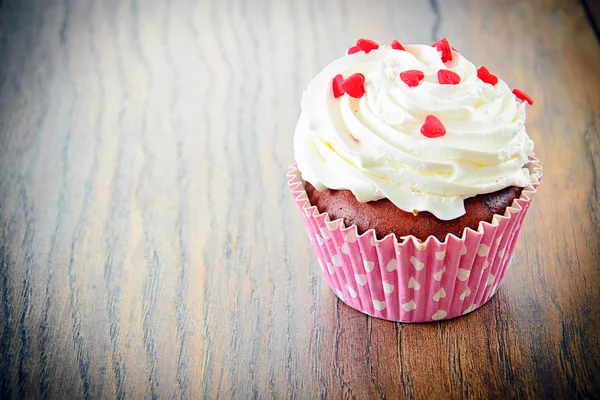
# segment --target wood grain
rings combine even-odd
[[[581,0],[582,5],[588,17],[591,26],[597,38],[600,40],[600,1],[596,0]]]
[[[600,47],[581,3],[557,0],[513,1],[386,1],[308,2],[278,1],[4,0],[0,2],[0,398],[56,398],[274,398],[598,398],[600,394],[600,136]],[[442,323],[405,325],[369,318],[341,304],[325,285],[284,178],[293,157],[293,136],[302,90],[313,75],[361,36],[385,42],[427,43],[446,35],[454,46],[477,64],[485,64],[513,86],[524,89],[536,100],[528,115],[528,131],[545,166],[545,176],[503,287],[489,305],[466,317]]]

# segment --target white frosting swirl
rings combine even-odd
[[[429,45],[404,46],[407,51],[395,50],[385,45],[368,53],[361,52],[345,56],[333,62],[314,78],[303,95],[301,116],[297,124],[294,140],[295,157],[303,178],[319,189],[349,189],[361,203],[386,198],[406,212],[428,211],[444,221],[464,215],[464,199],[480,194],[493,192],[509,186],[525,187],[532,182],[528,169],[524,167],[535,146],[525,131],[525,103],[518,100],[504,81],[499,80],[495,87],[478,79],[476,67],[457,52],[453,52],[453,61],[444,65],[438,51]],[[332,92],[332,80],[337,73],[345,78],[357,72],[364,74],[366,93],[359,100],[346,95],[336,99]],[[420,130],[427,115],[433,115],[440,119],[447,131],[443,137],[427,139]],[[409,87],[399,77],[400,72],[413,69],[424,71],[425,77],[417,87]],[[448,69],[460,75],[461,81],[458,85],[440,85],[436,74],[441,69]]]

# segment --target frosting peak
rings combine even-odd
[[[312,80],[303,96],[301,114],[294,137],[295,157],[303,177],[319,190],[326,188],[350,190],[360,202],[364,202],[387,198],[405,212],[428,211],[444,221],[464,215],[464,199],[480,194],[493,192],[509,186],[524,187],[532,183],[526,164],[534,146],[525,130],[526,103],[518,100],[503,80],[492,85],[479,79],[476,67],[457,52],[452,51],[452,60],[444,63],[437,49],[429,45],[404,46],[405,51],[383,46],[368,52],[358,52],[344,56],[330,64]],[[337,98],[333,95],[332,82],[339,73],[345,79],[356,73],[364,74],[364,94],[358,99],[345,94]],[[428,116],[436,117],[446,130],[441,137],[425,136],[422,128]],[[423,72],[408,74],[401,78],[401,73],[413,70]],[[439,74],[439,70],[452,72]]]

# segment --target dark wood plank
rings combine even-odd
[[[600,391],[600,203],[599,199],[600,127],[600,47],[581,3],[555,0],[520,2],[468,1],[293,2],[289,1],[66,1],[3,0],[0,4],[0,397],[134,397],[280,397],[433,398],[596,397]],[[528,131],[545,166],[545,176],[504,284],[490,304],[465,318],[433,324],[403,325],[369,318],[339,303],[321,278],[300,218],[285,185],[285,172],[293,157],[292,139],[303,87],[327,63],[340,55],[358,37],[426,44],[444,35],[475,64],[485,64],[507,81],[531,94],[536,102],[528,114]]]
[[[600,1],[596,0],[581,0],[582,5],[587,15],[591,25],[597,38],[600,40]]]

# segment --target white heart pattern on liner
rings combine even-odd
[[[344,237],[347,242],[352,243],[356,242],[357,239],[356,232],[354,229],[352,229],[346,233]]]
[[[409,312],[417,308],[417,306],[414,300],[409,301],[409,302],[402,304],[402,308],[405,312]]]
[[[325,271],[325,268],[322,260],[320,259],[318,259],[318,261],[323,272]]]
[[[365,274],[355,274],[355,279],[356,281],[359,285],[364,287],[365,286],[367,282],[367,278]]]
[[[477,254],[479,256],[484,257],[488,255],[490,250],[490,247],[484,244],[480,244],[478,247]]]
[[[351,252],[350,251],[348,243],[344,243],[341,248],[342,253],[347,255]]]
[[[434,293],[433,299],[435,302],[439,302],[440,299],[446,297],[446,293],[444,288],[441,288],[435,295]]]
[[[467,288],[459,297],[460,300],[462,301],[471,294],[471,291],[469,287],[467,287]]]
[[[385,282],[383,282],[383,289],[386,294],[390,294],[394,291],[394,287],[395,288],[393,284]]]
[[[499,245],[503,236],[504,235],[500,235],[496,240],[496,244]]]
[[[435,252],[435,256],[437,260],[441,260],[440,261],[444,259],[446,251],[444,250],[445,251],[441,251]]]
[[[498,256],[501,260],[503,258],[505,251],[505,249],[502,249],[498,251]]]
[[[439,310],[431,316],[432,320],[439,320],[444,318],[447,316],[447,312],[444,310]]]
[[[351,287],[347,284],[345,286],[348,291],[350,294],[352,298],[358,297],[357,296],[357,292]]]
[[[375,242],[375,237],[373,234],[370,239],[370,245],[374,247],[375,247],[376,243]]]
[[[464,282],[465,281],[469,278],[470,274],[470,271],[465,269],[459,268],[457,274],[457,276],[459,280]]]
[[[477,308],[475,304],[473,304],[467,308],[463,313],[462,315],[464,315],[475,310]]]
[[[316,238],[319,245],[322,246],[323,246],[324,242],[322,238],[318,235],[315,235]]]
[[[467,248],[464,244],[461,249],[461,256],[467,254]]]
[[[489,297],[489,298],[493,297],[493,296],[496,292],[498,288],[498,284],[496,284],[496,286],[495,284],[490,292]]]
[[[391,272],[397,269],[397,263],[396,259],[393,259],[387,264],[386,269],[389,272]]]
[[[343,293],[339,290],[336,290],[337,293],[339,298],[343,301],[345,302],[345,297]]]
[[[441,270],[435,273],[434,274],[433,276],[436,281],[440,281],[442,277],[446,270],[445,265]]]
[[[331,259],[333,264],[338,267],[341,267],[342,263],[339,255],[337,254],[336,254],[331,257]]]
[[[414,277],[411,277],[408,283],[408,287],[409,289],[420,290],[421,285],[416,281]]]
[[[490,274],[489,275],[486,282],[485,286],[489,286],[490,285],[494,282],[495,278],[494,275]]]
[[[327,268],[331,276],[332,275],[333,275],[335,271],[335,270],[332,264],[328,262],[325,264],[327,264]]]
[[[365,260],[363,260],[364,267],[367,272],[371,272],[374,268],[374,262]]]
[[[386,308],[386,306],[385,301],[373,300],[373,304],[375,309],[379,311],[381,311]]]
[[[322,237],[326,240],[328,240],[331,236],[331,234],[328,229],[324,228],[320,228],[320,233],[321,231]]]
[[[424,262],[419,261],[416,257],[413,256],[412,255],[410,260],[416,270],[420,271],[421,270],[424,268]]]
[[[489,262],[486,260],[482,269],[483,270],[487,269],[489,266]]]

